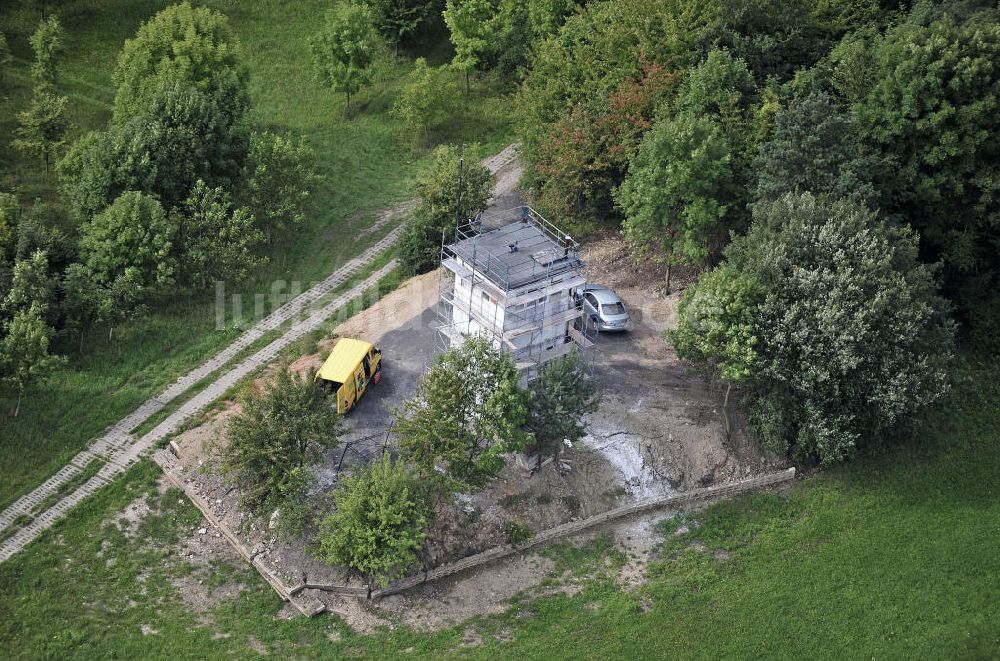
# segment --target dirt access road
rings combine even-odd
[[[666,297],[661,290],[664,267],[643,259],[638,265],[623,240],[611,235],[584,243],[583,254],[588,266],[588,281],[611,287],[622,297],[633,319],[633,331],[621,334],[605,333],[598,336],[595,372],[603,397],[599,411],[588,419],[589,436],[583,445],[598,451],[625,477],[627,490],[635,498],[642,499],[741,479],[784,465],[780,458],[762,451],[748,436],[735,394],[728,405],[732,431],[727,434],[723,408],[725,388],[680,360],[663,333],[676,326],[676,307],[684,287],[694,280],[696,273],[682,270],[674,279],[674,291]]]
[[[208,406],[234,384],[259,367],[268,364],[289,344],[315,328],[374,285],[395,267],[394,260],[351,290],[318,309],[309,309],[395,244],[402,232],[400,223],[371,247],[323,280],[257,323],[232,344],[149,400],[90,444],[48,480],[0,513],[0,533],[7,531],[24,518],[31,520],[0,542],[0,563],[10,558],[66,514],[81,501],[97,491],[123,472],[151,447],[176,430],[187,420]],[[130,433],[191,389],[194,385],[222,368],[268,332],[279,328],[292,321],[282,336],[234,367],[182,405],[151,431],[139,439]],[[516,145],[510,145],[499,153],[484,160],[482,164],[504,181],[506,188],[497,186],[497,195],[511,194],[520,174],[516,159]],[[383,213],[376,225],[382,227],[404,216],[414,206],[411,201]],[[75,488],[67,488],[95,463],[102,464],[97,473]]]

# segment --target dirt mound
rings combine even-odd
[[[403,326],[420,315],[437,302],[440,273],[437,270],[412,278],[371,306],[355,315],[334,329],[335,336],[353,337],[377,344],[386,333]]]

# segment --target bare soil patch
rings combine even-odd
[[[750,477],[783,465],[781,458],[761,451],[748,435],[737,392],[731,393],[728,411],[732,430],[727,434],[724,407],[725,386],[681,362],[663,332],[676,326],[676,306],[685,287],[696,279],[696,270],[675,267],[671,278],[675,289],[668,297],[663,295],[664,266],[648,259],[637,263],[624,241],[614,234],[584,243],[583,253],[588,262],[588,281],[611,287],[622,297],[632,316],[634,330],[624,334],[601,334],[594,371],[604,397],[599,411],[590,417],[587,445],[597,450],[620,471],[631,497],[648,497]]]
[[[187,607],[202,626],[214,626],[210,613],[219,604],[236,598],[247,587],[240,581],[240,573],[228,571],[240,565],[242,560],[229,543],[207,521],[201,520],[191,528],[183,531],[179,540],[168,549],[155,549],[166,551],[163,560],[167,578]],[[162,500],[171,484],[165,477],[160,477],[155,495],[142,494],[125,506],[122,510],[106,520],[103,524],[116,527],[129,539],[138,539],[143,521],[150,516],[163,516]],[[143,635],[156,635],[156,622],[143,627]],[[143,585],[151,574],[144,569],[134,580]],[[98,553],[102,556],[109,546],[106,542]],[[110,566],[118,559],[112,555],[106,562]],[[151,542],[139,540],[145,547]]]

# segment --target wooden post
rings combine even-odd
[[[732,383],[731,381],[727,383],[727,388],[723,404],[723,411],[725,423],[726,435],[727,444],[731,439],[731,423],[728,411],[728,404]]]

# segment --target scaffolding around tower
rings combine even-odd
[[[527,205],[459,223],[451,240],[442,240],[438,307],[439,335],[443,350],[460,344],[466,335],[477,334],[489,337],[499,347],[510,352],[525,382],[535,378],[539,367],[548,361],[573,351],[581,351],[588,367],[592,362],[594,339],[576,291],[586,283],[579,244]]]

